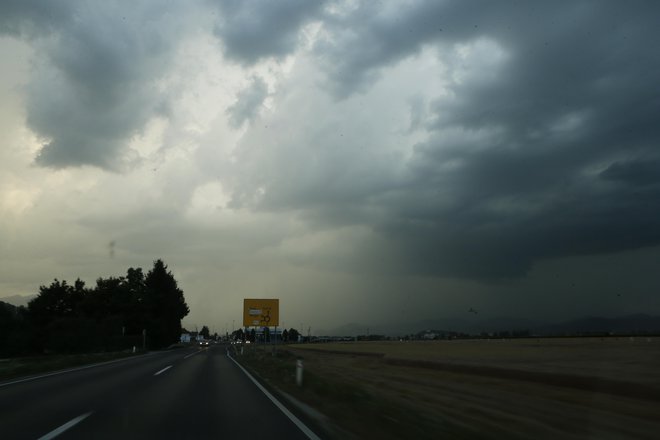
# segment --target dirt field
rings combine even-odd
[[[369,342],[297,345],[288,347],[279,359],[279,370],[263,371],[273,383],[327,415],[342,428],[360,438],[632,438],[657,438],[660,431],[660,338],[575,338],[571,339],[469,340],[421,342]],[[298,390],[293,383],[293,363],[296,358],[304,358],[306,385]],[[261,359],[255,364],[263,370],[270,359]]]
[[[580,375],[607,379],[628,381],[660,386],[660,337],[612,337],[608,338],[542,338],[536,339],[427,341],[403,342],[365,342],[318,344],[309,344],[299,347],[311,350],[379,354],[386,359],[401,359],[433,362],[437,363],[492,367],[558,374]]]

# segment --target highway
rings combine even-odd
[[[271,438],[301,439],[316,438],[313,433],[307,434],[266,396],[240,368],[226,355],[225,346],[218,345],[202,349],[195,348],[158,352],[83,369],[22,381],[17,380],[0,383],[0,438],[5,439],[151,439],[238,439]]]

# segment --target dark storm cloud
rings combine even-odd
[[[214,32],[228,57],[248,66],[266,58],[282,58],[300,49],[301,28],[318,19],[321,26],[310,57],[305,53],[292,69],[297,80],[278,89],[269,122],[249,129],[235,151],[236,160],[223,175],[223,187],[231,188],[234,206],[298,214],[313,230],[361,226],[375,233],[377,243],[358,254],[376,260],[384,254],[411,273],[490,279],[523,276],[540,259],[621,251],[660,244],[660,124],[656,123],[660,112],[660,54],[652,44],[659,39],[660,4],[654,1],[629,3],[598,1],[547,2],[437,1],[386,2],[234,1],[210,7],[220,14]],[[3,2],[0,6],[0,32],[34,41],[36,67],[28,87],[27,114],[29,126],[46,142],[36,162],[53,168],[88,164],[115,170],[129,159],[126,144],[155,113],[167,113],[168,97],[155,83],[167,70],[187,9],[144,2],[126,11],[119,7],[70,2],[56,8],[47,3]],[[368,95],[396,66],[423,56],[437,56],[442,94],[422,82],[405,102],[411,113],[403,123],[382,117],[388,100]],[[256,117],[269,89],[263,80],[255,79],[226,111],[234,128]],[[392,135],[392,125],[414,134],[418,145],[402,145],[398,153],[380,151]],[[375,107],[357,110],[356,95]],[[317,91],[318,86],[332,93],[331,98]],[[308,81],[309,71],[321,75]]]
[[[647,187],[644,194],[634,193],[624,183],[657,183],[660,173],[657,162],[640,162],[636,157],[657,156],[660,128],[655,120],[660,111],[659,89],[649,72],[660,71],[660,56],[646,44],[659,38],[653,17],[660,17],[657,5],[639,3],[630,8],[594,3],[575,3],[565,11],[551,11],[531,30],[528,23],[509,22],[512,28],[490,27],[483,35],[476,26],[472,38],[486,36],[502,43],[512,56],[495,80],[453,85],[454,100],[439,100],[435,105],[435,134],[430,141],[418,146],[410,165],[411,179],[415,182],[409,190],[426,195],[418,201],[426,207],[400,205],[384,230],[410,258],[413,265],[431,273],[490,278],[524,275],[539,258],[621,251],[660,243],[660,206],[652,200],[660,198],[660,187]],[[467,133],[490,133],[473,141],[454,145],[446,139],[448,130],[457,128]],[[448,193],[449,203],[434,203],[434,191]],[[594,169],[611,164],[600,176]],[[519,18],[532,21],[532,12]],[[457,164],[451,169],[442,166],[448,163]],[[606,186],[601,178],[611,181]]]
[[[70,2],[55,14],[53,10],[38,7],[12,12],[20,26],[18,30],[3,26],[4,32],[15,33],[31,40],[34,44],[36,59],[30,83],[28,84],[27,115],[28,124],[45,142],[36,160],[39,165],[57,168],[84,165],[91,165],[109,169],[119,169],[130,161],[126,145],[131,136],[139,132],[150,118],[156,114],[166,112],[167,98],[159,92],[156,82],[166,70],[179,25],[172,22],[169,11],[139,3],[126,10],[110,3],[101,3],[92,8],[85,3]]]
[[[229,116],[229,121],[234,128],[238,128],[246,121],[252,120],[258,113],[261,106],[268,95],[268,85],[260,78],[255,76],[247,88],[238,93],[236,102],[227,109]]]
[[[515,2],[458,2],[414,1],[404,4],[393,2],[359,2],[354,9],[328,12],[324,15],[324,27],[328,35],[316,43],[316,51],[327,70],[333,91],[340,97],[345,97],[356,91],[362,91],[379,78],[382,68],[414,55],[426,44],[450,44],[460,41],[467,41],[486,32],[487,28],[498,26],[504,27],[514,21],[518,13]],[[539,20],[534,13],[524,18]],[[546,8],[541,3],[532,8]],[[518,19],[517,24],[521,25],[522,21]]]
[[[615,162],[600,174],[601,178],[608,180],[625,183],[631,186],[640,187],[645,187],[660,184],[660,160],[656,158],[647,158],[649,159],[619,161]]]
[[[420,123],[420,105],[413,105],[411,116],[414,127],[427,126],[429,139],[417,145],[402,177],[382,174],[381,192],[340,201],[327,195],[327,186],[312,195],[307,190],[297,203],[279,193],[277,183],[265,204],[281,198],[290,207],[307,208],[311,218],[333,219],[327,212],[359,205],[373,214],[368,221],[410,271],[428,274],[488,279],[523,276],[537,260],[547,258],[621,251],[660,244],[660,191],[657,162],[660,134],[660,91],[655,73],[660,72],[660,54],[651,44],[660,38],[657,24],[660,8],[656,2],[623,3],[583,1],[557,4],[546,2],[412,2],[406,7],[385,9],[370,2],[361,3],[357,9],[328,16],[324,24],[327,36],[315,46],[316,55],[323,61],[335,95],[344,98],[366,90],[390,67],[427,47],[434,48],[450,74],[460,74],[464,64],[484,62],[462,79],[451,75],[447,94],[430,102],[431,119]],[[456,55],[456,44],[479,53],[467,62]],[[347,164],[349,170],[361,166]]]
[[[41,35],[48,32],[53,28],[59,26],[71,18],[71,7],[73,3],[69,1],[55,2],[47,2],[36,0],[4,0],[0,5],[0,34],[7,34],[15,36],[30,36]]]
[[[298,44],[298,32],[303,25],[318,13],[323,5],[324,1],[288,0],[274,2],[254,0],[232,0],[218,2],[222,16],[215,30],[216,35],[220,38],[224,46],[226,55],[243,63],[252,64],[265,57],[283,57],[293,52]]]

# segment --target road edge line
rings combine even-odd
[[[270,399],[272,403],[286,415],[310,440],[322,440],[318,436],[297,417],[280,402],[264,387],[239,363],[230,355],[227,353],[227,357],[244,372],[249,379]]]
[[[8,382],[0,383],[0,388],[6,386],[53,376],[82,370],[128,360],[135,359],[154,354],[151,352],[143,354],[136,356],[128,356],[123,358],[92,364],[82,366],[70,369],[60,370],[45,374],[36,376],[32,376]]]
[[[94,412],[92,411],[81,415],[73,419],[41,437],[37,440],[49,440],[54,438],[58,436],[79,423],[91,415]]]

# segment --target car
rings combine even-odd
[[[210,345],[208,340],[202,340],[200,341],[199,342],[199,346],[202,347],[208,347]]]

